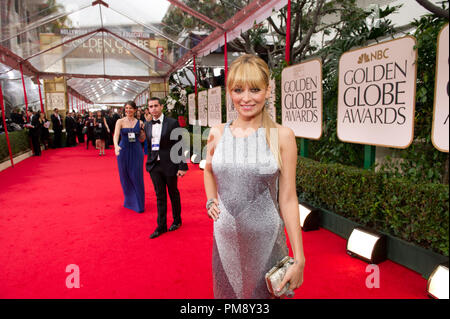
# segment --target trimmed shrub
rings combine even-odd
[[[10,141],[11,149],[14,157],[15,156],[25,152],[29,151],[31,148],[28,132],[28,130],[22,130],[18,131],[9,132],[8,134]],[[0,162],[2,162],[9,159],[9,153],[6,136],[3,132],[0,136]]]
[[[306,158],[300,158],[297,167],[297,189],[300,200],[334,212],[357,223],[392,235],[444,255],[448,257],[449,251],[449,186],[441,184],[416,183],[400,178],[385,178],[382,174],[345,165],[320,163]]]

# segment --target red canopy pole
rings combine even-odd
[[[197,98],[198,91],[197,74],[196,61],[196,57],[194,54],[193,58],[194,68],[195,85],[195,95]]]
[[[29,121],[28,110],[28,102],[27,98],[26,87],[25,85],[23,71],[22,64],[20,64],[21,77],[23,86],[24,94],[24,98],[26,109],[26,118],[27,122]]]
[[[2,89],[1,82],[0,85],[0,99],[1,111],[3,120],[3,124],[6,138],[9,152],[10,158],[11,163],[14,168],[14,165],[11,147],[8,132],[6,122],[6,116],[4,104]]]
[[[37,74],[37,79],[39,91],[40,102],[41,108],[41,112],[44,113],[44,108],[42,96],[41,91],[41,89],[39,77]]]
[[[291,0],[288,0],[287,8],[287,12],[286,31],[286,36],[285,55],[285,61],[288,63],[286,64],[290,64],[290,56],[291,36]]]
[[[77,97],[76,100],[77,112],[79,112],[79,100]]]
[[[225,42],[224,45],[224,67],[225,75],[224,82],[224,86],[226,86],[227,77],[228,69],[228,65],[227,42],[227,32],[225,32],[224,35]]]

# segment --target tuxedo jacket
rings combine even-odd
[[[30,131],[31,135],[38,136],[40,136],[42,124],[41,123],[39,120],[39,116],[36,114],[32,116],[30,120],[31,120],[31,125],[35,126],[33,127],[35,128],[31,128]]]
[[[66,132],[69,133],[70,131],[70,133],[74,132],[76,128],[76,124],[75,120],[71,117],[67,116],[65,119]]]
[[[62,131],[63,126],[62,123],[62,118],[60,115],[61,123],[58,119],[53,113],[51,116],[52,126],[54,131]]]
[[[151,151],[152,147],[152,132],[153,126],[151,122],[146,122],[144,128],[148,145],[149,154],[148,155],[146,165],[146,169],[149,173],[152,170],[156,163],[159,154],[161,167],[167,176],[176,176],[178,170],[188,171],[188,165],[186,164],[186,160],[182,151],[181,145],[182,137],[178,136],[177,140],[171,140],[170,138],[171,132],[175,129],[180,127],[177,120],[166,116],[165,115],[162,124],[160,144],[159,151]],[[171,149],[176,144],[179,149],[178,154],[179,163],[173,162],[170,157]]]

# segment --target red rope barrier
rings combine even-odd
[[[13,167],[14,167],[14,165],[11,147],[6,122],[6,116],[4,104],[2,88],[1,83],[0,84],[0,102],[4,128],[10,157],[10,160]]]

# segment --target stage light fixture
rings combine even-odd
[[[449,299],[449,266],[448,261],[447,263],[441,264],[436,267],[430,276],[427,283],[427,292],[429,297],[437,299]]]
[[[204,170],[206,165],[206,160],[201,160],[199,164],[199,168],[202,170]]]
[[[371,264],[378,264],[386,259],[386,236],[379,234],[369,230],[362,227],[357,227],[353,229],[353,230],[347,242],[347,252],[350,256],[358,258],[367,262]]]
[[[198,154],[193,154],[191,158],[191,162],[197,164],[199,163],[199,158]]]
[[[303,203],[299,203],[299,209],[300,225],[303,231],[319,230],[320,218],[320,211],[317,209],[313,207]]]

